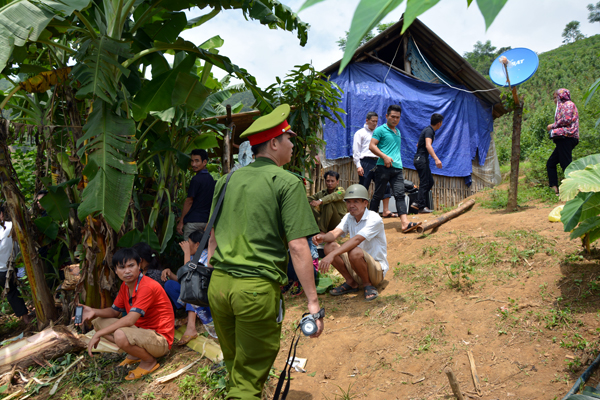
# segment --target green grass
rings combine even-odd
[[[517,202],[519,206],[523,206],[532,201],[538,201],[550,205],[559,203],[559,199],[550,188],[544,186],[529,184],[520,179],[517,196]],[[508,189],[500,189],[496,188],[487,191],[488,197],[481,202],[481,206],[485,208],[498,210],[507,208],[508,198]]]

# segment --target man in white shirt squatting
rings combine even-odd
[[[387,259],[387,243],[382,219],[379,214],[368,209],[369,203],[368,192],[362,185],[356,184],[348,187],[344,198],[348,211],[338,226],[333,230],[325,234],[316,234],[312,239],[314,244],[327,243],[324,249],[326,256],[319,262],[319,270],[324,273],[328,272],[330,265],[334,266],[347,281],[329,292],[334,296],[357,292],[361,283],[364,287],[364,294],[366,302],[378,298],[376,286],[382,282],[389,267]],[[351,237],[341,247],[335,240],[347,234]]]

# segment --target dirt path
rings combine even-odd
[[[561,399],[585,368],[586,359],[597,355],[599,315],[596,311],[600,292],[600,260],[579,260],[580,244],[578,240],[570,241],[561,224],[548,222],[547,216],[553,207],[533,205],[520,212],[510,214],[483,208],[476,204],[473,210],[442,226],[435,232],[424,238],[416,234],[405,235],[398,232],[399,220],[385,220],[390,268],[378,300],[366,303],[361,294],[342,297],[320,296],[327,312],[325,333],[317,340],[301,339],[297,356],[308,359],[307,374],[293,372],[290,400],[363,398],[374,399],[432,399],[451,394],[444,369],[450,366],[456,375],[465,394],[480,399]],[[281,369],[288,351],[291,335],[291,321],[296,321],[304,311],[304,299],[289,299],[287,304],[286,331],[276,366]],[[481,398],[476,394],[466,351],[472,351],[481,386]],[[467,266],[463,279],[453,274],[451,284],[449,271]],[[412,218],[423,221],[427,217],[417,216]]]

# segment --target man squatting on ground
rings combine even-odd
[[[401,157],[401,136],[400,132],[396,127],[400,121],[401,113],[401,107],[397,104],[393,104],[388,107],[386,114],[386,124],[379,126],[373,133],[369,148],[378,158],[375,176],[375,191],[369,207],[371,211],[378,212],[380,202],[383,198],[387,183],[389,182],[396,202],[396,207],[401,220],[402,229],[403,233],[407,233],[415,229],[421,222],[417,223],[409,222],[407,216],[407,206],[405,200],[405,194],[403,173]]]
[[[188,240],[190,234],[199,229],[204,229],[207,224],[210,212],[210,208],[215,186],[215,182],[211,175],[206,168],[208,161],[208,153],[202,149],[196,149],[192,151],[190,156],[192,169],[196,174],[191,181],[188,190],[188,196],[184,202],[182,214],[177,226],[178,233],[183,235],[184,241]]]
[[[287,254],[288,245],[295,270],[308,300],[308,311],[316,315],[320,310],[313,274],[314,268],[306,237],[319,232],[306,197],[305,187],[300,179],[280,168],[291,160],[293,145],[290,139],[296,136],[286,121],[290,111],[289,105],[283,104],[267,115],[256,120],[240,137],[248,137],[256,158],[255,162],[234,172],[230,179],[222,206],[210,236],[208,258],[214,268],[208,293],[211,309],[229,377],[227,399],[260,399],[263,387],[280,347],[280,338],[284,307],[280,286],[286,284]],[[213,201],[213,210],[225,182],[226,177],[222,177],[217,184]],[[311,337],[318,337],[323,330],[323,320],[317,319],[318,332]]]
[[[373,133],[373,131],[377,128],[378,116],[376,112],[368,112],[366,116],[366,121],[363,127],[354,134],[353,143],[353,160],[357,169],[357,173],[359,177],[359,184],[363,185],[368,191],[370,185],[374,178],[374,172],[378,158],[369,148]],[[383,200],[383,217],[398,217],[397,213],[392,213],[389,209],[389,200],[391,196],[389,192],[389,185],[386,185],[386,191]]]
[[[427,195],[433,186],[434,181],[429,164],[429,154],[434,160],[437,168],[442,169],[442,163],[433,149],[432,144],[435,138],[436,131],[441,128],[443,121],[443,115],[436,113],[431,115],[430,125],[423,129],[418,140],[417,149],[414,160],[414,164],[419,176],[419,187],[417,204],[412,204],[411,207],[418,209],[420,214],[433,212],[427,206]]]
[[[324,273],[328,272],[329,266],[333,265],[346,280],[342,285],[330,291],[331,295],[337,296],[358,291],[359,284],[363,284],[365,300],[370,301],[378,297],[376,286],[383,280],[389,267],[387,259],[387,243],[382,219],[377,212],[368,209],[369,201],[367,189],[359,184],[355,184],[348,187],[345,197],[348,212],[337,227],[328,233],[315,235],[313,239],[313,244],[327,243],[324,249],[326,256],[319,262],[319,270]],[[349,239],[341,246],[335,241],[340,237],[349,234]]]
[[[128,248],[118,249],[113,258],[113,263],[117,274],[123,283],[111,308],[96,309],[83,305],[82,324],[91,319],[96,332],[88,344],[88,353],[92,357],[92,349],[96,347],[102,337],[114,343],[122,350],[129,355],[118,366],[124,366],[140,362],[139,366],[130,372],[125,380],[134,380],[158,370],[159,366],[156,359],[168,353],[174,340],[174,314],[170,300],[160,284],[151,278],[143,275],[140,269],[141,258],[134,249]],[[127,312],[124,317],[117,319],[123,312]]]
[[[339,185],[339,173],[332,171],[327,171],[324,176],[326,188],[308,197],[309,204],[312,208],[315,219],[319,228],[320,232],[327,232],[337,226],[340,222],[342,218],[347,212],[346,205],[344,201],[345,189]]]

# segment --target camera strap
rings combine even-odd
[[[279,378],[277,386],[273,396],[273,400],[286,400],[289,391],[290,385],[291,380],[290,379],[291,370],[293,362],[295,359],[297,346],[301,335],[298,335],[298,330],[300,326],[295,329],[294,334],[284,369],[283,369]],[[283,393],[280,393],[283,387],[284,381],[287,379]],[[293,348],[293,357],[290,363],[290,356],[292,353]]]

